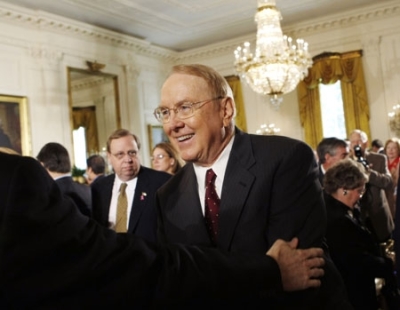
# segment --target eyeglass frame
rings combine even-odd
[[[161,154],[157,154],[159,155],[152,156],[150,157],[151,161],[158,160],[156,159],[160,160],[168,157],[172,157],[171,156],[167,154],[168,155]]]
[[[134,150],[131,150],[127,152],[119,152],[115,154],[113,153],[111,153],[113,156],[119,160],[121,160],[128,155],[131,159],[134,158],[138,157],[138,151]]]
[[[165,124],[169,122],[171,118],[171,111],[174,111],[175,115],[179,120],[183,120],[191,117],[195,115],[195,112],[205,105],[207,103],[215,100],[219,100],[225,98],[225,96],[219,96],[214,98],[203,100],[196,102],[185,101],[181,103],[176,107],[171,109],[167,108],[158,107],[154,110],[153,114],[157,120],[158,121],[162,124]],[[182,117],[178,117],[179,110],[184,106],[191,109],[191,111],[190,115]],[[156,115],[162,115],[161,112],[164,112],[168,111],[168,119],[166,120],[162,119],[164,118],[160,118]],[[204,104],[195,108],[195,104],[196,105],[202,104],[203,103]],[[156,112],[160,112],[159,114]]]

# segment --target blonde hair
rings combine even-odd
[[[154,146],[152,153],[153,153],[156,148],[159,148],[163,150],[167,153],[169,157],[174,159],[174,163],[172,169],[172,173],[174,174],[182,168],[184,164],[184,162],[181,158],[178,152],[173,146],[171,143],[167,142],[161,142]]]

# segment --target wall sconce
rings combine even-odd
[[[394,132],[397,137],[400,137],[400,104],[396,104],[398,105],[393,106],[393,111],[389,113],[388,112],[390,129]]]

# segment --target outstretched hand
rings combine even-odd
[[[289,243],[280,239],[276,240],[266,254],[270,256],[276,260],[280,269],[283,287],[284,291],[292,291],[301,290],[313,287],[319,287],[321,284],[320,277],[324,276],[324,271],[322,268],[326,262],[323,257],[323,250],[320,248],[297,249],[298,243],[298,238],[293,238]]]

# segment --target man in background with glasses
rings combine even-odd
[[[326,216],[321,187],[318,180],[318,170],[313,152],[305,143],[287,137],[248,135],[234,126],[235,104],[231,89],[225,79],[213,69],[203,65],[179,65],[174,68],[161,89],[161,104],[155,109],[154,114],[172,143],[187,163],[174,177],[157,191],[157,208],[159,219],[159,241],[166,243],[176,243],[211,246],[233,252],[262,253],[269,249],[278,238],[293,242],[293,255],[305,248],[317,246],[323,247],[326,224]],[[314,289],[294,294],[270,294],[262,304],[256,291],[251,301],[243,301],[246,307],[255,309],[272,304],[280,309],[351,309],[345,295],[343,282],[327,253],[326,266],[321,289]],[[281,285],[278,280],[276,287]]]
[[[113,169],[114,173],[94,183],[92,187],[93,218],[102,225],[111,228],[118,232],[125,232],[135,234],[144,238],[149,241],[156,242],[156,228],[157,220],[155,206],[155,191],[170,178],[170,174],[163,172],[156,171],[141,165],[139,156],[140,144],[138,137],[127,130],[123,129],[118,129],[111,134],[107,142],[107,154],[108,160]],[[124,196],[125,201],[121,204],[121,196]]]

